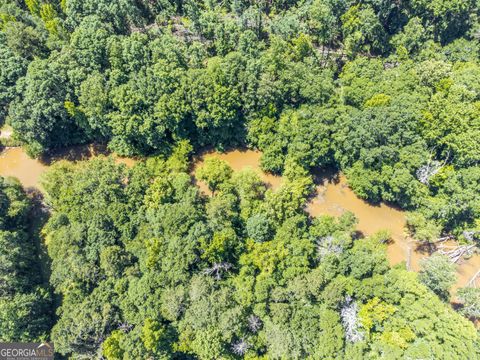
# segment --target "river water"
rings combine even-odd
[[[357,197],[347,184],[346,178],[342,175],[327,172],[317,175],[315,194],[305,208],[311,216],[318,216],[324,214],[338,216],[347,211],[353,212],[358,220],[357,229],[365,235],[371,235],[380,230],[389,230],[393,241],[387,246],[387,256],[391,265],[405,261],[409,269],[416,271],[420,269],[421,260],[429,256],[429,251],[417,247],[416,243],[405,232],[406,219],[403,211],[383,203],[379,205],[373,205]],[[227,161],[234,171],[250,168],[258,172],[264,182],[274,190],[281,186],[282,177],[263,173],[260,168],[261,152],[250,150],[235,150],[224,153],[207,152],[197,159],[194,169],[202,164],[204,158],[215,157]],[[480,268],[480,255],[476,254],[467,260],[463,260],[457,267],[457,282],[452,290],[465,286]],[[199,181],[198,185],[204,193],[209,194],[207,186]]]
[[[310,215],[315,216],[326,214],[337,216],[346,211],[352,211],[358,218],[358,230],[366,235],[370,235],[380,230],[386,229],[390,231],[393,241],[388,247],[387,251],[388,259],[392,265],[405,261],[411,270],[418,271],[421,260],[430,254],[426,251],[418,250],[415,244],[407,235],[404,230],[405,224],[405,214],[400,210],[385,204],[374,206],[358,198],[348,186],[345,177],[341,175],[325,173],[317,176],[317,185],[315,194],[307,205],[306,209]],[[0,175],[17,177],[25,187],[39,187],[40,177],[54,161],[62,159],[74,161],[89,159],[100,154],[108,154],[104,147],[91,145],[72,147],[57,153],[53,156],[40,160],[29,158],[21,148],[10,148],[3,150],[0,154]],[[274,190],[280,187],[282,182],[282,177],[263,173],[260,168],[261,152],[250,150],[234,150],[226,153],[207,152],[195,159],[194,171],[207,157],[216,157],[227,161],[234,171],[250,168],[257,172],[268,186]],[[480,268],[480,255],[474,255],[457,266],[457,282],[454,288],[465,286],[472,277]],[[117,162],[132,166],[136,160],[116,157]],[[199,181],[198,185],[203,192],[209,193],[206,185]]]
[[[39,160],[30,158],[21,147],[13,147],[7,148],[0,152],[0,175],[15,177],[22,183],[24,187],[35,187],[40,188],[40,179],[42,174],[56,161],[60,160],[79,161],[86,160],[99,155],[108,155],[108,152],[104,146],[96,145],[86,145],[82,146],[75,146],[59,151],[52,155]],[[133,166],[135,160],[128,158],[115,157],[118,163],[124,163],[128,166]]]
[[[274,190],[278,189],[281,185],[282,181],[282,177],[264,173],[260,168],[260,162],[261,152],[252,150],[232,150],[225,153],[221,153],[210,151],[204,153],[194,159],[194,167],[192,173],[195,174],[195,169],[201,166],[204,160],[213,157],[226,161],[234,171],[238,171],[249,168],[257,172],[264,183],[270,188]],[[198,180],[197,184],[202,192],[210,195],[211,193],[206,184]]]
[[[35,159],[29,158],[23,150],[22,148],[10,148],[3,150],[0,154],[0,175],[15,177],[22,183],[24,187],[38,187],[41,176],[47,168],[48,166]]]

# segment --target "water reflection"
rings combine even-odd
[[[41,157],[39,160],[42,163],[46,165],[50,165],[55,162],[60,160],[75,161],[82,161],[87,160],[95,156],[102,155],[110,155],[110,153],[107,149],[106,145],[102,144],[89,144],[87,145],[83,145],[73,146],[62,149],[57,150],[46,155]]]

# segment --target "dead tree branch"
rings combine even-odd
[[[460,259],[465,255],[471,254],[472,253],[475,246],[474,244],[470,245],[450,246],[441,245],[439,248],[438,252],[443,255],[447,256],[451,261],[453,263],[457,263],[459,259]],[[447,249],[452,249],[450,250],[445,250]]]
[[[434,149],[430,152],[430,156],[427,163],[419,168],[416,172],[417,179],[422,183],[428,186],[431,178],[435,175],[448,163],[449,157],[449,152],[443,162],[433,159],[433,155]]]

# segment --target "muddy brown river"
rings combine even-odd
[[[38,187],[41,174],[49,167],[37,160],[29,158],[21,148],[9,148],[4,150],[0,154],[0,175],[15,177],[22,183],[24,187]]]
[[[249,168],[257,172],[264,183],[270,188],[274,190],[278,189],[281,185],[282,181],[282,177],[264,173],[260,168],[260,162],[261,152],[252,150],[233,150],[225,153],[221,153],[209,151],[195,158],[194,163],[193,173],[195,173],[195,169],[201,166],[204,160],[213,157],[226,161],[234,171],[238,171]],[[198,181],[197,184],[202,192],[206,194],[211,194],[205,183]]]
[[[348,186],[345,178],[341,175],[333,176],[329,175],[324,177],[317,186],[315,195],[307,205],[306,209],[313,217],[325,214],[338,216],[345,211],[352,211],[358,218],[358,230],[366,235],[370,235],[380,230],[386,229],[390,231],[393,241],[388,247],[387,253],[389,261],[393,265],[405,260],[411,270],[418,271],[421,259],[430,255],[426,252],[419,251],[413,241],[407,235],[404,230],[405,224],[405,215],[402,211],[384,204],[374,206],[358,198]],[[60,159],[64,159],[74,161],[85,160],[100,154],[106,154],[105,147],[92,146],[81,146],[69,148],[41,161],[29,158],[21,148],[10,148],[3,150],[0,154],[0,175],[17,177],[25,187],[39,187],[40,177],[53,162]],[[227,161],[235,172],[249,167],[257,172],[265,183],[274,190],[280,187],[282,183],[281,177],[263,173],[260,168],[260,152],[251,150],[234,150],[226,153],[207,152],[197,158],[195,168],[199,166],[203,160],[209,157],[216,157]],[[480,255],[475,255],[467,260],[463,260],[457,267],[457,282],[453,288],[464,287],[473,276],[480,268]],[[116,157],[117,161],[130,166],[134,164],[136,160]],[[202,191],[208,193],[207,187],[201,181],[198,185]]]
[[[95,156],[108,154],[104,146],[92,145],[84,146],[76,146],[57,152],[53,155],[40,160],[30,158],[21,147],[16,147],[7,148],[0,152],[0,175],[15,177],[22,183],[24,187],[35,187],[40,188],[40,177],[48,168],[52,163],[59,160],[80,161],[87,160]],[[124,163],[128,166],[133,166],[135,160],[127,158],[116,157],[117,163]]]
[[[354,212],[358,220],[357,228],[365,235],[370,235],[380,230],[390,230],[393,242],[387,247],[387,255],[391,266],[405,261],[409,269],[416,271],[420,269],[420,261],[429,256],[429,253],[418,249],[413,239],[409,238],[405,231],[406,218],[404,212],[383,203],[377,206],[370,204],[356,196],[348,186],[344,175],[339,175],[326,174],[317,186],[315,195],[306,207],[307,212],[314,217],[324,214],[337,216],[346,211]],[[216,157],[228,162],[234,171],[250,168],[258,172],[262,179],[274,190],[281,186],[282,181],[281,177],[263,173],[260,168],[261,152],[250,150],[235,150],[224,153],[209,152],[199,158],[195,167],[201,165],[202,161],[209,157]],[[480,255],[476,254],[467,260],[463,260],[457,267],[457,282],[452,290],[465,286],[480,268]],[[198,182],[199,186],[205,193],[209,192],[205,184]]]

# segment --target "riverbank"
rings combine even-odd
[[[381,230],[388,230],[392,237],[392,243],[388,245],[387,256],[392,266],[405,261],[410,270],[419,271],[421,260],[431,255],[434,248],[427,249],[418,246],[416,242],[407,235],[404,229],[406,224],[405,213],[401,210],[385,204],[373,205],[357,197],[348,186],[345,178],[342,174],[324,173],[316,176],[316,186],[315,193],[306,207],[306,211],[313,217],[325,214],[337,216],[346,211],[352,211],[358,218],[358,230],[367,236]],[[16,177],[27,188],[40,188],[40,180],[43,173],[55,162],[60,160],[77,161],[84,161],[100,155],[113,155],[118,163],[122,163],[132,167],[137,160],[129,158],[122,158],[108,152],[105,146],[97,145],[71,147],[39,160],[29,158],[21,147],[5,148],[0,154],[0,175]],[[225,161],[231,166],[234,171],[250,168],[258,173],[263,181],[274,191],[282,185],[282,177],[264,173],[260,167],[260,161],[261,153],[257,151],[237,149],[223,153],[208,151],[195,157],[192,173],[209,157],[216,157]],[[468,259],[461,260],[457,265],[457,282],[453,287],[452,291],[465,286],[480,268],[480,255],[476,254]],[[209,195],[209,191],[204,183],[198,180],[197,184],[202,192]]]
[[[387,258],[392,266],[404,262],[410,270],[418,272],[421,267],[421,261],[429,256],[435,251],[434,247],[426,248],[421,246],[405,232],[406,220],[406,215],[404,211],[384,203],[373,205],[361,199],[349,188],[346,178],[341,174],[329,172],[324,172],[316,175],[316,187],[315,192],[310,201],[306,206],[306,211],[313,217],[324,215],[338,216],[347,211],[353,212],[358,220],[357,229],[366,236],[371,235],[381,230],[389,230],[393,241],[387,246]],[[268,186],[274,190],[278,189],[282,183],[282,177],[264,173],[260,167],[260,161],[261,153],[253,150],[233,150],[225,153],[207,152],[196,158],[193,171],[202,164],[204,160],[210,157],[215,157],[226,161],[235,172],[246,168],[250,168],[257,172]],[[475,254],[468,259],[461,259],[457,264],[457,281],[452,290],[452,295],[458,288],[466,286],[480,268],[480,254]],[[210,193],[206,185],[200,181],[196,183],[205,194]]]
[[[21,147],[8,147],[3,149],[0,153],[0,175],[16,177],[26,188],[41,188],[40,182],[41,176],[54,162],[62,160],[73,161],[84,161],[100,155],[113,155],[118,163],[123,163],[131,167],[137,160],[129,158],[123,158],[110,153],[104,145],[90,144],[92,145],[83,145],[73,146],[66,149],[62,149],[40,159],[33,159],[29,157]]]

